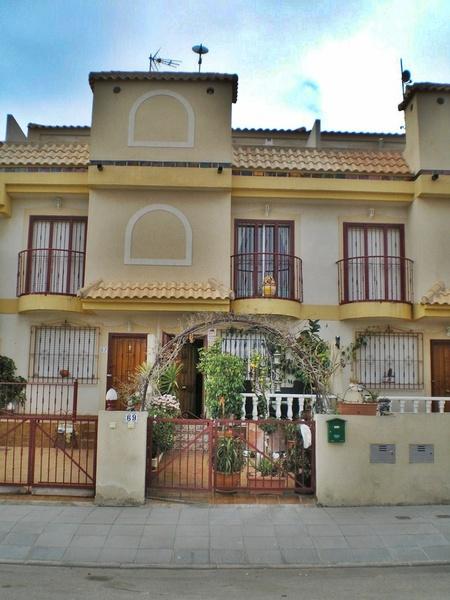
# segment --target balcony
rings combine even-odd
[[[392,256],[363,256],[343,259],[337,262],[338,270],[339,304],[346,304],[358,302],[383,302],[413,304],[413,261],[404,257]]]
[[[268,298],[289,300],[298,302],[302,302],[303,297],[302,282],[302,262],[300,258],[293,255],[265,252],[235,254],[231,258],[232,280],[236,300]],[[273,277],[273,285],[268,285],[263,282],[269,277]]]
[[[19,252],[18,262],[17,297],[34,294],[41,295],[53,295],[76,296],[77,292],[82,286],[84,281],[85,261],[85,252],[61,249],[50,249],[30,249]]]

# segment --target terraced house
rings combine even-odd
[[[29,124],[26,136],[12,117],[8,116],[5,142],[0,147],[0,354],[13,358],[20,374],[35,383],[77,384],[77,413],[94,415],[105,406],[105,391],[124,382],[139,363],[152,358],[161,341],[179,331],[188,314],[210,312],[268,315],[296,324],[303,319],[320,319],[322,336],[336,345],[348,344],[364,332],[368,342],[356,352],[352,374],[369,388],[391,396],[450,397],[450,85],[417,83],[409,87],[398,109],[405,112],[405,135],[322,131],[317,120],[311,130],[232,129],[231,110],[238,97],[238,76],[218,73],[94,72],[88,77],[93,94],[92,126],[60,126]],[[182,411],[198,416],[203,413],[201,380],[195,369],[198,351],[209,340],[204,336],[190,340],[183,351]],[[351,373],[348,368],[336,391],[345,391]],[[64,396],[67,406],[74,400]]]

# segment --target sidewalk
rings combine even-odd
[[[226,505],[204,506],[157,502],[151,502],[143,507],[129,508],[97,507],[90,503],[12,503],[3,499],[0,503],[0,562],[81,566],[136,566],[212,568],[233,566],[249,568],[256,567],[355,565],[361,566],[374,565],[427,564],[450,562],[450,506],[331,508],[295,505]]]

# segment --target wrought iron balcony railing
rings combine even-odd
[[[338,270],[339,304],[356,302],[379,301],[413,303],[413,261],[407,258],[395,256],[363,256],[343,259],[337,262]]]
[[[231,263],[233,288],[236,299],[269,297],[279,299],[287,299],[302,302],[303,297],[302,280],[302,260],[298,257],[285,254],[265,252],[235,254],[231,258]]]
[[[17,296],[32,294],[50,294],[75,296],[83,284],[85,267],[85,252],[61,249],[38,249],[24,250],[19,253],[17,285]]]

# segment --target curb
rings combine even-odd
[[[287,570],[291,569],[300,570],[336,569],[347,568],[386,568],[436,566],[446,566],[450,565],[450,560],[438,561],[415,561],[407,562],[403,561],[395,562],[350,563],[308,564],[304,563],[296,564],[217,564],[209,564],[192,566],[188,565],[135,564],[133,563],[116,563],[112,562],[98,563],[93,563],[53,561],[0,559],[0,565],[34,566],[47,567],[56,567],[75,568],[141,570],[145,569],[158,570],[259,570],[263,569],[278,570]]]

